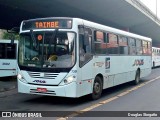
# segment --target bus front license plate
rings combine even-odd
[[[37,88],[37,91],[40,92],[47,92],[47,89],[45,88]]]

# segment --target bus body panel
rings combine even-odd
[[[160,48],[156,47],[152,47],[152,67],[156,67],[160,66]]]
[[[36,94],[46,95],[55,96],[71,97],[77,97],[76,90],[76,83],[74,82],[68,85],[62,86],[47,86],[43,85],[45,86],[37,85],[33,85],[24,83],[19,80],[18,81],[18,92],[21,93]],[[44,88],[42,89],[46,88],[48,90],[45,92],[38,92],[37,89],[39,88]]]
[[[1,77],[10,76],[16,76],[17,74],[17,61],[15,60],[1,59],[0,62],[0,75]]]
[[[104,84],[103,88],[107,88],[121,84],[127,82],[134,80],[135,78],[136,73],[137,69],[140,69],[140,77],[143,77],[147,75],[151,72],[151,57],[149,56],[142,56],[144,57],[138,56],[129,56],[131,57],[125,56],[120,56],[122,57],[116,56],[103,56],[99,57],[95,56],[94,59],[94,66],[95,64],[93,71],[94,71],[94,75],[103,74]],[[108,66],[106,65],[109,64]],[[125,63],[125,67],[124,65]]]
[[[86,95],[92,92],[93,83],[95,76],[95,74],[93,72],[94,67],[93,64],[93,59],[91,60],[82,67],[78,69],[78,75],[80,76],[78,80],[81,80],[79,82],[81,89],[78,94],[80,94],[80,96]]]
[[[17,74],[17,70],[15,69],[11,70],[0,70],[0,77],[5,77],[12,76],[16,76]]]
[[[18,81],[18,92],[21,93],[33,94],[46,95],[55,96],[66,97],[70,97],[75,98],[83,96],[91,93],[91,83],[87,82],[89,81],[84,81],[80,83],[74,82],[71,83],[66,85],[60,86],[52,86],[38,85],[28,84],[27,82],[27,84],[19,80]],[[47,92],[38,92],[37,88],[47,89]]]
[[[55,96],[72,97],[80,97],[91,93],[92,91],[92,84],[91,79],[87,79],[81,80],[82,76],[80,72],[76,72],[78,71],[78,66],[76,63],[75,65],[69,73],[58,73],[60,74],[58,75],[62,77],[56,77],[55,79],[44,79],[36,78],[38,79],[32,78],[34,76],[30,76],[27,71],[18,70],[20,74],[21,72],[24,78],[25,78],[25,82],[22,82],[22,81],[18,79],[18,92],[20,93],[37,94],[48,95]],[[64,79],[68,77],[66,76],[70,76],[73,75],[77,76],[77,77],[76,81],[66,85],[62,84]],[[40,91],[38,94],[37,89],[40,88],[46,88],[47,90],[52,92],[45,92],[41,93]],[[54,80],[58,81],[59,83],[58,85],[54,83],[53,84]],[[45,81],[47,82],[45,83],[40,83],[40,81],[38,80]],[[37,85],[35,82],[32,81],[37,81]],[[37,73],[36,71],[35,73]],[[55,74],[57,74],[56,72]],[[63,77],[64,76],[66,77]]]
[[[88,21],[76,18],[73,18],[73,24],[72,29],[59,29],[59,31],[73,31],[77,33],[76,40],[76,57],[75,66],[69,71],[71,72],[59,74],[60,77],[58,77],[54,79],[55,81],[48,79],[43,79],[35,78],[37,79],[30,78],[32,77],[26,74],[31,71],[19,70],[19,73],[23,72],[22,73],[25,79],[26,79],[26,83],[21,81],[22,80],[18,80],[18,92],[32,94],[49,95],[53,96],[74,97],[79,97],[92,93],[93,89],[94,79],[95,81],[96,76],[102,76],[103,84],[103,89],[111,87],[134,80],[138,69],[140,70],[140,77],[143,77],[147,75],[151,72],[151,55],[119,55],[121,54],[113,55],[107,55],[109,54],[103,55],[97,55],[93,53],[93,58],[88,61],[88,62],[84,64],[86,65],[80,66],[80,59],[79,54],[80,52],[79,47],[79,43],[78,26],[80,25],[90,27],[96,30],[106,31],[120,35],[122,35],[135,38],[140,39],[151,42],[152,40],[149,38],[134,34],[109,27]],[[75,80],[72,82],[68,84],[62,84],[67,77],[71,76],[75,75]],[[38,88],[44,88],[48,90],[45,92],[38,92]],[[22,30],[23,21],[21,25],[20,33],[27,32],[29,32],[29,30],[23,31]],[[49,29],[40,29],[38,30],[34,30],[37,31],[46,31]],[[37,85],[33,81],[39,82]],[[43,84],[43,80],[48,81],[44,83]],[[44,72],[43,72],[39,74],[44,74]],[[52,29],[53,31],[56,29]],[[51,91],[51,93],[48,92]],[[93,41],[94,43],[94,38]],[[56,73],[51,73],[54,74]]]

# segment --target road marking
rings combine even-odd
[[[116,96],[120,97],[125,95],[129,93],[129,91],[124,91],[126,92],[121,93],[118,95]]]
[[[117,96],[110,98],[106,100],[99,102],[101,104],[105,104],[110,102],[118,98]]]
[[[132,88],[115,96],[100,102],[90,106],[86,108],[76,112],[72,114],[68,115],[65,117],[61,117],[56,120],[67,120],[67,119],[75,117],[83,113],[91,110],[100,106],[104,104],[106,104],[119,98],[132,92],[133,91],[134,91],[152,82],[158,79],[160,79],[160,76],[159,76],[155,78],[151,80],[150,80],[147,82],[139,84],[139,85]]]
[[[95,104],[82,110],[79,111],[89,111],[97,107],[101,106],[102,105],[98,103],[99,104]]]

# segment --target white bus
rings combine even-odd
[[[101,95],[103,89],[104,89],[134,80],[135,84],[138,84],[140,78],[150,74],[151,70],[151,39],[149,38],[127,32],[109,27],[85,20],[77,18],[56,18],[42,18],[38,19],[26,20],[21,23],[20,32],[19,51],[18,66],[19,64],[18,79],[18,92],[23,93],[45,95],[55,96],[72,97],[72,98],[79,97],[90,94],[93,99],[98,99]]]
[[[152,47],[152,66],[153,68],[159,66],[160,66],[160,48],[156,47]]]
[[[7,40],[3,39],[3,41],[1,38],[0,43],[0,77],[15,76],[17,75],[17,66],[18,68],[17,64],[18,50],[18,40],[15,40],[13,44],[11,44],[11,40]]]

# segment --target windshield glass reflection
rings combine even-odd
[[[39,67],[39,68],[43,67],[44,68],[61,68],[72,67],[74,63],[75,59],[74,53],[75,51],[74,49],[75,33],[71,32],[63,32],[58,31],[54,32],[33,32],[31,36],[31,33],[24,33],[20,35],[19,54],[19,64],[23,66]]]

